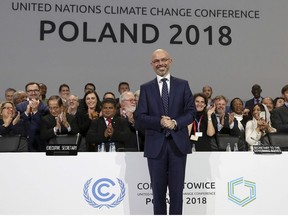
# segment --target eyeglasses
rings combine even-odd
[[[132,102],[136,102],[138,100],[134,99],[126,99],[122,101],[128,101],[132,103]]]
[[[68,101],[73,102],[77,101],[77,99],[68,99]]]
[[[159,64],[160,62],[164,62],[165,63],[171,59],[169,58],[163,58],[159,59],[155,59],[151,62],[154,64]]]
[[[39,92],[39,89],[36,89],[32,90],[27,90],[28,93],[30,93],[34,92],[35,93]]]

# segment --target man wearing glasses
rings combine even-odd
[[[187,125],[193,122],[196,111],[191,90],[187,81],[170,75],[170,67],[172,60],[168,52],[162,49],[158,49],[152,53],[151,66],[156,74],[156,78],[140,86],[140,95],[136,112],[136,123],[145,130],[144,156],[147,157],[150,176],[153,194],[153,202],[154,214],[167,214],[166,200],[167,186],[169,189],[170,206],[169,211],[170,215],[182,214],[183,202],[183,191],[185,175],[185,171],[187,154],[191,153],[191,147],[188,135]]]
[[[28,139],[28,151],[34,152],[37,151],[45,151],[45,143],[41,140],[40,139],[40,125],[41,117],[49,113],[49,109],[48,106],[43,103],[40,99],[40,88],[38,83],[34,82],[31,82],[27,84],[26,83],[25,90],[27,94],[27,101],[22,102],[20,103],[16,106],[16,110],[20,112],[21,118],[24,122],[24,132]]]
[[[135,126],[135,124],[134,113],[136,109],[136,99],[134,93],[130,91],[124,91],[120,96],[119,100],[120,106],[120,115],[124,118],[125,118],[129,125],[130,133],[129,140],[126,142],[125,151],[143,151],[144,147],[144,132],[138,130]]]

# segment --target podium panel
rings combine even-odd
[[[93,153],[81,152],[76,156],[47,156],[43,153],[0,153],[0,160],[0,189],[1,193],[0,200],[0,214],[65,214],[138,215],[153,214],[152,207],[152,193],[146,159],[141,152],[133,152]],[[286,152],[280,155],[256,155],[251,152],[196,152],[188,156],[187,162],[185,183],[183,195],[184,209],[183,213],[187,215],[224,214],[234,215],[257,214],[288,214],[288,210],[285,208],[286,200],[288,175],[285,171],[288,167],[288,156]],[[169,198],[166,203],[169,205]]]

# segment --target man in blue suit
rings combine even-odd
[[[47,105],[45,104],[40,100],[39,101],[40,95],[40,88],[38,83],[34,82],[29,82],[31,83],[26,84],[25,88],[27,95],[27,101],[22,102],[18,104],[17,104],[16,108],[20,113],[24,123],[24,127],[25,135],[27,136],[28,140],[28,151],[34,152],[35,151],[45,151],[45,143],[44,141],[40,139],[40,125],[41,117],[49,113],[49,109]]]
[[[151,81],[140,86],[140,96],[138,106],[136,112],[136,124],[143,129],[145,129],[145,133],[144,156],[147,157],[150,176],[153,194],[153,202],[154,214],[167,214],[166,200],[167,186],[169,190],[170,204],[169,214],[182,214],[183,202],[183,191],[185,176],[185,171],[187,154],[191,153],[191,146],[189,140],[187,127],[194,119],[196,111],[193,100],[192,93],[189,86],[188,81],[171,76],[169,71],[172,60],[168,52],[162,49],[158,49],[153,52],[152,57],[151,65],[155,72],[157,77]]]

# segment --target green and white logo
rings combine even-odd
[[[256,184],[257,183],[246,180],[243,180],[243,177],[237,179],[229,181],[228,184],[228,199],[240,206],[242,207],[246,205],[256,199]]]

